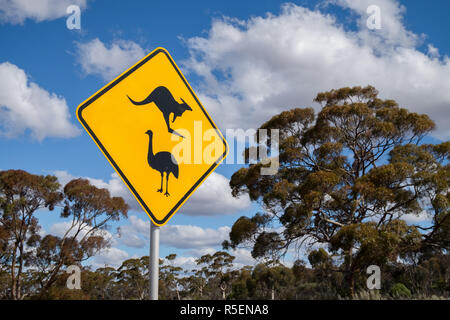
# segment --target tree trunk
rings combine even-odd
[[[349,294],[352,299],[353,299],[354,295],[355,283],[354,275],[352,270],[350,270],[348,277]]]
[[[275,300],[275,291],[274,287],[272,287],[271,292],[271,300]]]
[[[16,292],[17,300],[21,300],[23,299],[21,285],[21,278],[23,266],[24,259],[23,252],[23,242],[21,242],[19,246],[19,263],[17,275],[16,280],[17,284],[16,288]]]
[[[353,258],[352,256],[353,248],[350,248],[348,252],[348,273],[347,278],[348,276],[348,284],[349,294],[352,299],[354,297],[355,281],[354,277]]]
[[[11,297],[13,300],[17,300],[16,291],[17,291],[16,284],[16,274],[15,276],[16,269],[15,271],[16,263],[16,259],[17,245],[15,245],[13,251],[11,269]]]
[[[47,291],[53,283],[57,280],[57,276],[62,266],[62,262],[61,262],[51,271],[51,275],[49,279],[42,289],[41,293],[43,293]]]

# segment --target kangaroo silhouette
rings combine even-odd
[[[166,123],[169,133],[172,133],[184,138],[182,135],[173,130],[170,126],[170,114],[174,114],[173,115],[172,123],[186,111],[192,111],[192,108],[181,98],[182,103],[178,103],[174,98],[170,91],[164,86],[159,86],[150,93],[144,100],[140,101],[135,101],[127,95],[128,99],[135,105],[144,105],[153,102],[163,114],[164,119]]]
[[[167,197],[170,196],[168,191],[168,187],[169,175],[172,173],[174,177],[178,179],[179,170],[178,165],[176,160],[170,152],[164,151],[159,152],[155,154],[153,152],[153,131],[149,130],[145,132],[149,137],[148,156],[148,162],[149,166],[155,170],[159,171],[161,175],[161,187],[156,191],[162,193],[163,191],[163,180],[164,172],[166,175],[166,192],[163,194]]]

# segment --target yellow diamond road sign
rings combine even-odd
[[[77,107],[77,116],[79,120],[149,216],[156,225],[164,225],[226,156],[228,151],[227,143],[169,54],[164,48],[157,48]]]

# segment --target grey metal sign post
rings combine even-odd
[[[159,270],[159,241],[160,227],[155,225],[153,222],[150,222],[150,256],[149,258],[150,262],[149,266],[150,270],[150,293],[149,291],[150,300],[158,300],[158,292]]]

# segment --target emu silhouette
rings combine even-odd
[[[182,135],[173,130],[170,126],[170,114],[174,114],[173,115],[172,123],[186,111],[192,111],[192,108],[181,98],[182,103],[178,103],[174,98],[170,91],[164,86],[159,86],[150,93],[144,100],[140,101],[135,101],[127,95],[128,99],[135,105],[144,105],[153,102],[163,114],[164,119],[166,123],[169,133],[172,133],[184,138]]]
[[[163,177],[166,172],[166,192],[163,194],[167,197],[170,195],[168,191],[168,186],[169,176],[171,172],[174,177],[178,179],[179,170],[177,162],[170,152],[164,151],[159,152],[155,154],[153,152],[153,131],[149,130],[145,132],[149,137],[148,158],[148,162],[149,166],[155,170],[160,172],[161,176],[161,187],[156,191],[162,193],[163,191]]]

